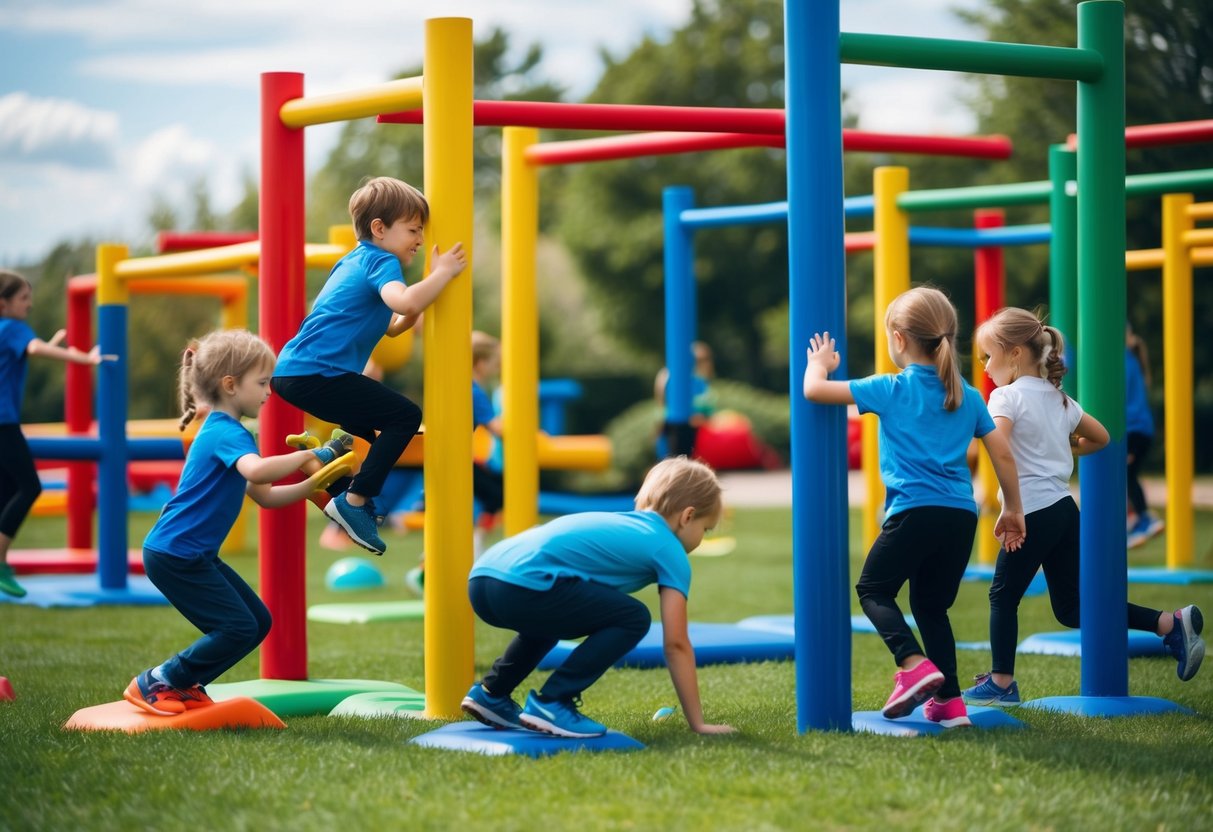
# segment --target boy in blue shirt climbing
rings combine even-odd
[[[482,556],[469,575],[469,595],[474,612],[489,625],[518,632],[511,644],[461,702],[464,712],[493,728],[523,728],[575,739],[605,735],[607,727],[579,712],[580,694],[639,642],[652,624],[648,607],[629,595],[652,583],[658,583],[666,662],[685,717],[693,731],[705,734],[732,733],[732,726],[704,722],[698,687],[694,652],[687,633],[687,604],[691,575],[688,555],[716,523],[721,511],[720,486],[711,468],[682,456],[662,461],[650,471],[635,500],[635,512],[590,512],[564,516],[497,543]],[[537,692],[532,690],[520,709],[511,695],[560,639],[584,638]]]
[[[384,335],[395,337],[410,329],[447,286],[466,266],[467,256],[459,242],[443,254],[433,247],[430,275],[410,287],[404,282],[403,267],[410,264],[421,246],[430,208],[422,193],[406,183],[390,177],[371,178],[350,196],[349,209],[359,244],[336,264],[296,335],[282,348],[272,383],[272,390],[292,405],[369,442],[371,447],[356,477],[339,481],[328,489],[333,498],[324,508],[325,514],[344,528],[354,542],[378,555],[387,549],[378,532],[373,503],[394,465],[421,425],[421,410],[413,401],[361,373],[375,346]]]

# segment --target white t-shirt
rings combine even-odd
[[[1050,381],[1039,377],[1027,376],[1018,379],[1009,385],[996,388],[990,394],[988,406],[991,417],[1004,417],[1012,422],[1010,442],[1019,475],[1020,492],[1025,514],[1049,507],[1070,494],[1069,481],[1073,471],[1073,454],[1069,440],[1084,413],[1076,401],[1060,392]]]

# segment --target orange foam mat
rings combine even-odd
[[[207,707],[194,709],[176,716],[159,716],[151,714],[123,700],[84,708],[76,712],[63,726],[65,730],[112,730],[133,733],[151,730],[177,729],[212,730],[227,728],[285,728],[286,724],[267,708],[249,697],[237,697],[221,701]]]

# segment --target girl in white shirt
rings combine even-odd
[[[987,406],[997,428],[1009,441],[1019,474],[1020,493],[1028,532],[1023,546],[1014,552],[1000,550],[990,591],[990,637],[992,648],[992,671],[978,676],[974,687],[964,691],[964,700],[971,705],[1019,705],[1019,691],[1014,676],[1018,605],[1037,570],[1043,567],[1054,615],[1061,624],[1073,628],[1079,627],[1079,512],[1069,490],[1074,457],[1096,452],[1109,443],[1109,431],[1062,390],[1064,342],[1057,328],[1043,325],[1035,314],[1019,308],[1003,308],[977,330],[974,342],[984,357],[985,371],[995,385]],[[1185,682],[1196,674],[1204,654],[1202,613],[1194,604],[1169,613],[1128,603],[1128,627],[1160,634],[1178,663],[1177,674]]]

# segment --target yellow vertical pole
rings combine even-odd
[[[448,286],[425,315],[424,385],[427,433],[424,478],[427,501],[424,541],[427,558],[424,632],[426,715],[433,718],[451,718],[460,715],[460,703],[473,679],[473,617],[467,594],[467,578],[472,564],[471,347],[473,207],[473,52],[471,19],[462,18],[427,19],[424,61],[424,179],[431,212],[426,244],[427,254],[434,244],[444,252],[460,241],[468,254],[468,268]]]
[[[874,252],[874,348],[876,373],[896,373],[898,369],[889,357],[885,320],[886,309],[893,299],[909,288],[909,223],[907,214],[897,206],[898,196],[909,189],[909,173],[907,168],[884,166],[874,170],[874,229],[876,237]],[[874,413],[863,416],[863,465],[866,496],[863,523],[865,548],[870,546],[879,533],[884,496],[884,489],[879,470],[878,423]]]
[[[538,131],[533,128],[508,127],[503,130],[502,217],[502,343],[504,502],[504,534],[514,535],[536,524],[538,517],[538,367],[539,363],[536,258],[538,219],[538,171],[525,157],[526,149],[538,141]]]
[[[1193,202],[1192,194],[1168,194],[1163,197],[1163,319],[1165,446],[1167,495],[1166,516],[1166,560],[1169,570],[1192,565],[1194,544],[1192,495],[1194,471],[1193,454],[1194,431],[1193,402],[1193,279],[1191,253],[1182,236],[1194,223],[1189,209]]]

